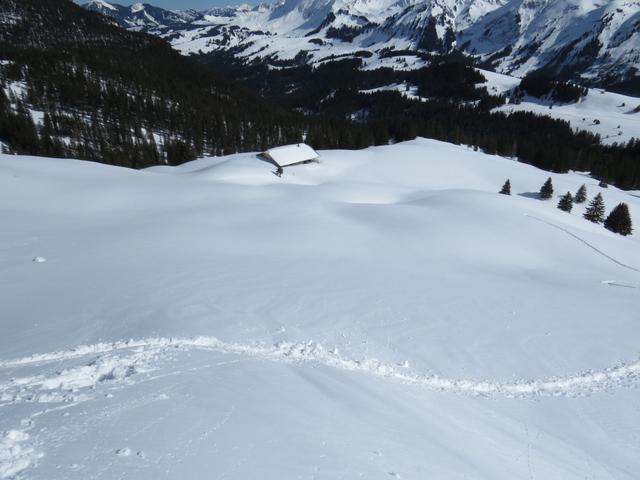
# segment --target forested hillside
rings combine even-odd
[[[589,171],[597,178],[627,189],[640,189],[640,142],[637,138],[623,144],[603,145],[599,136],[585,131],[576,131],[565,121],[527,112],[503,113],[493,109],[507,101],[518,102],[527,88],[535,95],[548,95],[561,101],[576,101],[586,89],[558,81],[540,86],[542,82],[533,76],[525,78],[522,85],[511,93],[510,98],[490,92],[482,84],[486,79],[474,68],[473,60],[459,53],[444,56],[421,54],[428,66],[413,70],[397,70],[389,68],[362,70],[362,58],[337,59],[315,66],[291,62],[281,65],[287,68],[272,68],[263,63],[246,63],[225,52],[217,52],[195,57],[215,70],[238,80],[264,97],[290,108],[326,119],[352,119],[353,123],[368,127],[364,135],[346,135],[341,145],[353,149],[364,139],[371,137],[374,144],[408,140],[420,136],[477,147],[488,153],[511,157],[550,171],[565,172],[570,170]],[[310,135],[310,143],[323,144],[329,139]],[[385,56],[401,58],[405,51],[388,51]]]
[[[421,136],[474,146],[489,153],[510,156],[552,171],[583,170],[623,188],[640,189],[640,145],[636,140],[624,145],[603,146],[596,135],[574,131],[567,122],[520,112],[508,115],[491,111],[507,99],[490,93],[480,84],[484,79],[464,55],[441,56],[422,54],[427,66],[411,71],[382,68],[362,70],[363,58],[344,58],[313,66],[292,61],[272,67],[260,62],[246,63],[227,52],[190,58],[179,55],[162,39],[120,28],[109,18],[80,8],[68,0],[5,0],[0,6],[0,141],[12,152],[81,158],[136,168],[159,164],[178,164],[202,154],[216,155],[259,150],[275,145],[306,140],[317,148],[360,148],[411,139]],[[402,60],[402,50],[381,52],[386,58]],[[402,91],[401,85],[413,91]]]
[[[164,163],[176,164],[202,153],[220,154],[262,148],[269,145],[300,140],[306,127],[300,118],[261,100],[247,90],[212,74],[209,70],[173,51],[164,41],[146,34],[129,32],[112,24],[106,17],[84,10],[67,0],[4,0],[0,5],[0,83],[0,139],[14,151],[55,156],[70,156],[135,167]]]

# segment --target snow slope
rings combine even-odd
[[[569,215],[556,209],[557,196],[586,182],[590,197],[601,190],[608,208],[624,200],[640,226],[640,198],[612,187],[603,190],[585,174],[552,175],[557,195],[546,203],[532,197],[549,174],[518,162],[439,142],[420,140],[359,151],[321,151],[321,163],[289,168],[278,179],[271,165],[248,154],[198,160],[182,166],[133,171],[85,162],[0,155],[0,305],[0,478],[58,479],[121,478],[347,478],[636,479],[640,473],[640,373],[637,308],[640,289],[640,252],[637,235],[624,238],[581,219],[582,206]],[[515,195],[508,197],[494,193],[510,177]]]
[[[599,135],[603,144],[626,144],[632,139],[640,139],[640,98],[628,96],[591,88],[588,93],[577,102],[568,104],[555,104],[532,97],[525,97],[519,104],[506,104],[495,110],[510,113],[514,111],[529,111],[541,115],[545,115],[562,120],[568,121],[575,130],[584,130]],[[485,85],[491,94],[507,94],[519,86],[520,79],[484,70],[479,70],[487,80]]]
[[[526,95],[519,103],[507,103],[492,110],[510,113],[517,111],[527,111],[569,122],[575,131],[587,131],[600,136],[601,142],[606,145],[620,144],[625,146],[631,139],[640,139],[640,98],[623,95],[592,88],[588,89],[588,93],[577,102],[564,104]],[[479,85],[486,88],[491,95],[502,95],[509,99],[513,96],[520,84],[521,79],[481,69],[477,69],[487,80]],[[367,90],[361,90],[362,93],[372,93],[382,91],[396,91],[409,99],[427,101],[428,98],[419,96],[417,86],[404,82]]]
[[[636,0],[512,0],[492,11],[460,33],[458,40],[461,47],[471,53],[490,60],[493,68],[500,72],[521,76],[533,70],[544,69],[553,74],[564,74],[586,82],[606,78],[610,81],[620,81],[636,78],[640,61],[639,48],[640,2]]]

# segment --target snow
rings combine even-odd
[[[28,467],[34,461],[40,456],[34,453],[34,449],[22,446],[29,438],[28,434],[22,431],[16,430],[11,430],[7,432],[4,432],[0,438],[0,478],[11,478],[16,474]]]
[[[174,12],[171,16],[176,21],[164,26],[148,15],[140,15],[145,6],[136,3],[120,22],[135,30],[141,29],[165,38],[179,51],[186,55],[225,50],[246,61],[275,59],[290,60],[303,51],[308,54],[307,61],[314,64],[332,55],[352,55],[359,51],[368,51],[372,56],[364,61],[366,68],[371,68],[379,62],[392,68],[416,68],[424,63],[411,56],[407,66],[380,57],[383,48],[417,49],[427,25],[433,25],[440,40],[446,39],[447,32],[455,32],[457,47],[493,65],[494,70],[519,77],[538,69],[575,74],[585,84],[602,84],[613,78],[632,80],[640,67],[640,35],[637,24],[640,2],[632,0],[587,1],[583,0],[431,0],[286,0],[252,6],[243,5],[200,11],[187,10]],[[342,41],[329,34],[329,28],[345,27],[365,27],[352,41]],[[321,39],[322,45],[310,43],[310,39]]]
[[[124,448],[122,448],[115,451],[116,455],[123,457],[127,457],[131,455],[132,453],[130,449],[126,447]]]
[[[27,86],[25,82],[19,81],[9,81],[7,87],[5,91],[10,97],[12,96],[16,99],[22,99],[26,97],[27,91]]]
[[[278,166],[286,166],[302,162],[314,160],[318,158],[318,154],[309,145],[302,143],[287,145],[270,148],[265,152]]]
[[[568,121],[575,130],[585,130],[600,136],[602,143],[610,145],[615,143],[626,144],[633,138],[640,139],[640,112],[635,110],[640,106],[640,98],[632,97],[605,91],[600,89],[589,89],[588,94],[575,103],[567,104],[552,104],[548,101],[542,101],[533,97],[525,97],[520,104],[508,104],[497,108],[496,111],[501,111],[509,113],[516,111],[527,111],[563,120]],[[486,86],[491,94],[503,94],[511,91],[519,85],[520,79],[483,70],[479,70],[487,78]]]
[[[382,87],[365,90],[360,90],[361,93],[369,94],[378,92],[391,91],[395,91],[401,93],[405,98],[409,99],[422,101],[426,101],[427,99],[418,95],[418,89],[416,86],[412,85],[407,82],[403,82],[401,83],[396,83]]]
[[[499,72],[520,76],[544,67],[556,71],[577,69],[580,77],[587,81],[608,78],[633,78],[640,64],[640,34],[631,26],[636,25],[640,4],[637,0],[614,0],[606,1],[572,0],[541,1],[535,0],[511,0],[503,6],[488,13],[459,33],[458,44],[465,45],[469,52],[477,54],[486,59],[499,52],[496,62],[496,68]]]
[[[640,223],[640,196],[611,187],[602,189],[584,173],[553,174],[510,160],[439,142],[421,139],[358,151],[321,151],[322,161],[285,170],[281,179],[273,174],[274,166],[247,154],[202,159],[177,167],[155,167],[140,172],[81,161],[0,155],[0,287],[0,478],[48,479],[131,478],[347,478],[636,479],[640,473],[638,389],[640,382],[637,311],[640,259],[637,234],[623,238],[581,218],[582,204],[569,214],[556,210],[557,197],[586,183],[590,197],[601,191],[609,210],[619,202],[628,202],[636,228]],[[555,187],[554,200],[543,201],[531,197],[550,175]],[[496,194],[506,177],[511,179],[513,197]]]
[[[43,125],[44,123],[45,114],[44,112],[31,109],[28,109],[35,125]]]
[[[407,2],[399,0],[353,1],[333,0],[326,2],[294,0],[261,5],[249,8],[245,6],[231,7],[222,12],[217,9],[204,13],[201,19],[188,26],[167,30],[151,28],[151,32],[167,38],[175,49],[186,55],[193,53],[235,48],[238,56],[248,59],[266,58],[272,55],[280,59],[292,59],[302,51],[308,52],[310,63],[317,63],[332,55],[339,56],[352,55],[359,51],[368,50],[373,57],[363,60],[366,67],[380,63],[395,68],[413,68],[424,63],[416,57],[409,57],[407,66],[399,66],[396,59],[379,58],[378,53],[383,48],[405,49],[413,47],[421,25],[417,24],[415,12],[404,13],[409,5],[420,10],[420,21],[425,21],[429,14],[446,16],[448,24],[454,24],[452,7],[461,2],[447,2],[453,5],[441,5],[437,2],[425,11],[418,2]],[[368,27],[351,42],[325,36],[329,27],[339,28],[344,26]],[[462,17],[479,15],[481,11],[496,8],[493,1],[478,2],[473,15],[465,8]],[[324,39],[321,48],[308,41],[313,38]],[[438,22],[437,29],[442,36],[445,31],[444,22]],[[212,27],[224,27],[228,29],[212,35]],[[336,18],[329,24],[324,23],[330,13]],[[387,25],[390,19],[397,19],[397,24]]]
[[[92,0],[91,4],[103,9],[105,9],[115,11],[117,10],[114,6],[108,3],[103,0]]]
[[[533,97],[525,96],[521,102],[517,104],[508,103],[493,110],[509,113],[520,111],[526,111],[566,121],[577,131],[587,131],[600,136],[601,142],[606,145],[621,144],[626,144],[632,139],[640,139],[640,98],[623,95],[605,91],[600,89],[588,89],[588,94],[577,102],[568,104],[559,104]],[[480,69],[476,69],[487,79],[481,86],[485,86],[490,94],[510,96],[520,84],[520,78]],[[417,87],[407,83],[396,83],[385,86],[361,91],[361,93],[373,93],[383,91],[398,91],[406,98],[416,100],[425,101],[429,99],[417,95]]]

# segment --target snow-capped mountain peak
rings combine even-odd
[[[534,69],[544,69],[552,73],[568,77],[581,77],[587,80],[595,80],[616,77],[623,80],[633,80],[640,66],[640,2],[627,0],[602,1],[598,0],[515,0],[483,17],[477,22],[461,32],[458,39],[462,47],[491,61],[495,69],[507,73],[523,75]]]
[[[93,0],[85,6],[87,6],[87,7],[91,6],[95,8],[113,10],[111,11],[115,11],[118,9],[112,5],[108,3],[103,0]]]
[[[108,3],[103,0],[94,0],[84,5],[86,9],[98,12],[112,17],[121,25],[129,29],[156,32],[158,28],[163,29],[170,29],[178,31],[187,27],[190,23],[202,18],[203,14],[199,12],[195,12],[187,10],[183,11],[171,11],[156,7],[146,3],[136,3],[130,6],[124,6],[116,4]]]

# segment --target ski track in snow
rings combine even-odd
[[[628,269],[638,273],[640,273],[640,269],[634,267],[624,263],[614,258],[609,255],[585,240],[567,229],[546,220],[527,214],[526,216],[533,219],[550,226],[555,228],[569,235],[585,245],[600,255],[614,263],[626,269]]]

